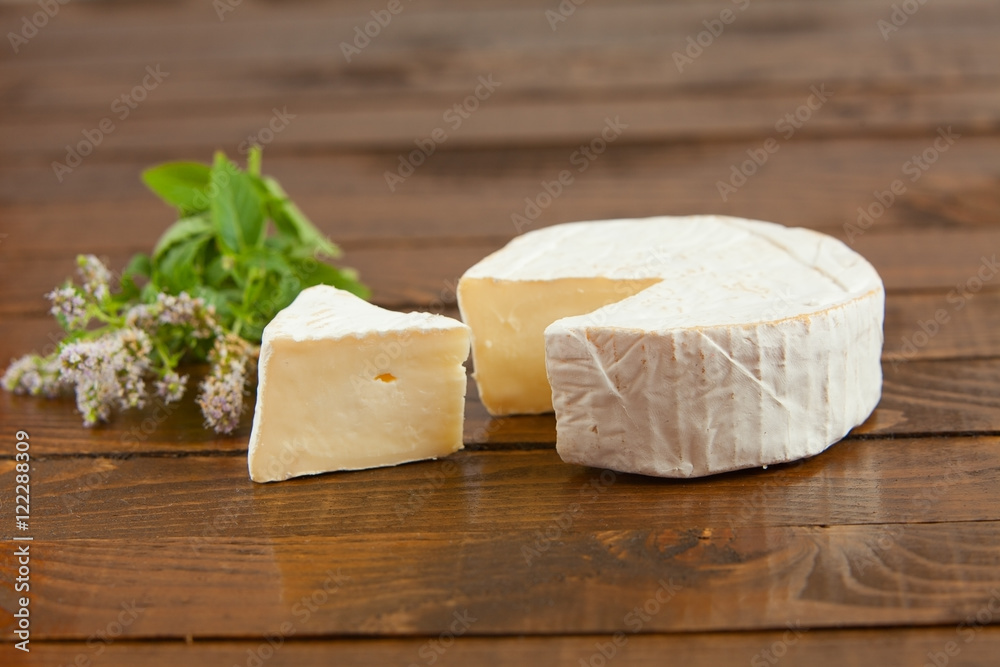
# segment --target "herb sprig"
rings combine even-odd
[[[177,372],[183,363],[209,360],[211,367],[197,397],[208,427],[227,434],[237,427],[264,326],[305,287],[326,283],[366,298],[370,295],[354,271],[326,263],[341,256],[341,251],[308,220],[273,178],[261,175],[261,151],[255,147],[248,155],[246,170],[241,170],[220,151],[211,165],[176,161],[152,167],[141,174],[146,186],[179,211],[179,219],[163,233],[151,254],[135,254],[116,281],[102,261],[90,254],[77,257],[80,285],[70,281],[48,294],[54,315],[67,334],[52,356],[27,355],[13,362],[2,378],[3,387],[16,393],[51,396],[73,391],[87,427],[109,419],[113,410],[144,406],[149,398],[148,383],[162,402],[180,400],[189,378]]]
[[[146,170],[141,177],[149,188],[180,211],[180,219],[162,235],[150,258],[138,254],[131,265],[132,270],[150,279],[145,296],[158,291],[175,294],[185,291],[213,305],[222,325],[252,342],[259,342],[263,327],[304,288],[318,284],[329,284],[367,298],[369,294],[353,270],[334,267],[322,261],[341,257],[341,251],[310,222],[274,179],[260,174],[260,151],[255,149],[249,153],[246,171],[242,171],[223,154],[217,152],[213,166],[188,162],[169,163]],[[269,233],[268,221],[273,222],[273,233]]]

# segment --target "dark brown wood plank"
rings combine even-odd
[[[90,162],[119,157],[123,151],[147,152],[161,148],[164,134],[171,136],[174,151],[201,152],[222,144],[238,144],[242,138],[254,134],[269,118],[273,106],[290,106],[297,118],[273,146],[279,152],[326,146],[330,148],[408,148],[412,139],[430,131],[448,105],[436,98],[422,101],[373,99],[370,106],[328,110],[329,102],[301,99],[287,77],[272,77],[283,82],[280,92],[232,111],[232,92],[217,83],[234,79],[225,71],[214,80],[202,81],[192,90],[184,82],[184,62],[167,63],[176,72],[142,108],[117,124],[115,131],[106,137]],[[631,99],[615,95],[621,101],[611,104],[599,100],[537,103],[537,92],[542,83],[517,80],[526,73],[544,72],[544,77],[551,77],[549,70],[504,62],[511,45],[503,44],[479,58],[444,56],[444,62],[479,63],[478,73],[495,72],[513,96],[497,105],[486,106],[450,137],[450,147],[465,145],[531,145],[541,141],[587,142],[593,134],[592,125],[611,115],[622,115],[631,123],[626,141],[690,140],[697,136],[755,138],[800,104],[803,93],[782,92],[750,95],[733,105],[731,94],[714,98],[703,90],[705,82],[697,80],[695,96],[670,95],[665,100]],[[960,132],[996,130],[1000,107],[991,83],[977,83],[971,89],[943,90],[939,81],[930,91],[901,93],[895,88],[879,94],[867,89],[856,91],[840,77],[832,79],[839,91],[824,111],[799,131],[800,137],[865,133],[927,133],[944,124],[956,124]],[[637,25],[647,32],[652,24],[664,28],[685,24],[669,13],[704,11],[691,5],[667,8],[667,14],[658,17],[656,8],[594,8],[574,21],[580,33],[564,32],[564,40],[579,40],[593,53],[593,34],[610,35],[612,52],[628,63],[644,62],[643,54],[617,53],[639,44],[663,58],[662,37],[649,36],[637,42],[634,37]],[[50,29],[58,36],[60,49],[81,49],[89,55],[85,59],[75,58],[88,71],[106,71],[107,67],[95,67],[94,54],[102,48],[121,49],[123,39],[154,50],[157,40],[165,40],[174,51],[178,43],[189,43],[185,54],[197,52],[191,45],[206,41],[219,50],[219,24],[204,24],[193,34],[191,25],[173,22],[155,22],[148,36],[129,22],[115,30],[112,22],[104,22],[99,30]],[[40,117],[36,108],[0,127],[0,139],[12,157],[42,152],[44,164],[62,157],[64,143],[77,141],[90,113],[95,125],[118,94],[105,93],[90,106],[70,112],[73,116],[61,122]],[[838,25],[848,22],[881,54],[894,53],[889,62],[908,59],[889,50],[906,43],[905,38],[885,44],[870,27],[871,21],[861,21],[856,7],[831,9],[813,3],[800,5],[798,23],[779,40],[800,50],[807,41],[812,53],[820,52],[814,32],[826,21]],[[416,32],[430,28],[448,30],[449,22],[479,20],[491,35],[502,34],[506,24],[524,40],[528,34],[543,44],[552,37],[536,12],[515,11],[499,13],[499,30],[496,16],[468,14],[413,14],[413,25],[427,24]],[[994,17],[988,5],[973,3],[956,12],[954,7],[938,19],[963,25],[945,51],[962,50],[969,43],[993,43],[962,31],[985,30]],[[25,56],[9,74],[12,101],[30,99],[25,88],[48,86],[60,108],[66,109],[65,81],[44,83],[27,71],[35,60]],[[305,20],[278,22],[289,32],[290,49],[315,41],[303,36],[303,30],[320,30],[327,36],[331,28],[312,14]],[[271,21],[252,23],[231,23],[225,28],[227,55],[233,52],[232,38],[243,48],[256,42],[238,34],[243,29],[266,29],[270,35],[281,30]],[[589,66],[636,90],[647,90],[649,82],[644,79],[630,82],[603,57]],[[441,63],[435,64],[433,77],[395,73],[389,78],[411,86],[419,79],[419,89],[426,90],[428,82],[444,80]],[[43,72],[55,71],[75,80],[80,91],[100,88],[62,67],[53,69],[44,58],[38,62]],[[208,91],[225,98],[216,102],[218,112],[189,115]],[[768,49],[749,49],[751,53],[775,51],[774,35],[760,36],[759,27],[745,31],[754,39],[767,39]],[[843,53],[858,55],[862,49],[829,47],[839,54],[837,63],[843,72]],[[567,74],[556,79],[570,82],[579,90],[581,82],[595,78]],[[405,52],[391,57],[426,68],[427,64]],[[738,30],[731,38],[718,41],[738,48],[745,35]],[[664,67],[653,67],[642,77],[662,79]],[[345,88],[335,75],[322,90]],[[331,75],[313,72],[301,76],[312,82]],[[829,81],[831,77],[811,76],[803,80],[810,84]],[[204,54],[198,54],[196,73],[204,76]],[[121,90],[125,77],[121,76],[105,90]],[[615,34],[632,36],[624,47],[613,39]],[[456,46],[460,49],[490,42],[478,39]],[[573,54],[569,67],[580,70],[580,54]],[[783,65],[820,59],[788,58],[781,61]],[[961,72],[970,72],[969,57],[962,57]],[[907,36],[921,35],[918,26],[910,26]],[[785,2],[763,12],[785,11]],[[59,17],[65,21],[74,14],[71,7]],[[349,75],[364,82],[380,77]],[[257,66],[251,76],[254,81],[262,80]],[[954,69],[937,76],[953,79]],[[254,47],[252,54],[263,55],[267,50]],[[185,40],[169,34],[172,30],[184,34]],[[326,48],[334,48],[328,38],[321,41]],[[160,61],[151,54],[141,62]],[[450,93],[466,92],[468,83]],[[740,86],[746,87],[746,73],[740,77]],[[179,91],[180,97],[171,99],[171,91]],[[887,59],[867,57],[868,63]],[[521,30],[522,25],[531,25],[532,31]],[[375,68],[392,69],[383,62]],[[856,120],[864,116],[863,130]],[[750,73],[762,69],[748,65]],[[727,67],[733,58],[722,58]],[[522,43],[513,53],[524,51]],[[829,34],[842,35],[843,29]]]
[[[994,314],[1000,312],[1000,293],[993,291],[970,299],[960,311],[953,311],[946,294],[889,294],[887,314],[883,398],[876,412],[854,434],[879,436],[936,433],[993,433],[1000,430],[1000,361],[993,359],[949,361],[948,357],[996,357],[1000,346],[997,334],[1000,324]],[[233,437],[218,437],[201,428],[202,418],[193,401],[198,375],[196,370],[187,399],[168,408],[154,405],[143,411],[130,411],[117,415],[111,425],[90,429],[83,429],[72,398],[53,400],[15,396],[0,391],[0,420],[8,430],[26,429],[42,435],[41,452],[66,454],[233,451],[246,450],[254,397],[249,396],[242,426]],[[493,446],[554,443],[554,421],[551,415],[491,419],[477,399],[475,384],[470,381],[465,430],[467,444]],[[50,353],[59,340],[59,329],[50,318],[17,316],[0,319],[0,364],[28,352]],[[935,336],[922,338],[941,308],[948,309],[949,320],[939,328]],[[457,317],[453,305],[441,312]]]
[[[319,221],[332,212],[332,202],[348,206],[346,220],[363,214],[354,200],[364,195],[375,213],[415,196],[446,197],[462,208],[478,197],[494,205],[512,196],[502,209],[536,195],[542,179],[551,180],[563,169],[570,169],[576,184],[598,189],[603,198],[620,205],[633,198],[659,198],[664,206],[676,199],[722,203],[715,181],[731,177],[731,167],[747,159],[746,150],[759,148],[765,137],[737,142],[629,143],[627,130],[582,172],[569,160],[579,146],[571,143],[506,150],[451,150],[447,141],[404,183],[390,193],[383,174],[398,167],[400,154],[412,150],[421,133],[410,137],[405,151],[331,153],[322,151],[281,155],[281,135],[265,148],[264,170],[282,181],[288,191]],[[895,177],[903,180],[908,192],[877,221],[879,226],[894,219],[893,210],[917,196],[944,200],[940,205],[956,206],[967,192],[988,195],[997,178],[989,159],[997,152],[1000,139],[986,136],[963,136],[914,181],[902,168],[934,143],[938,133],[932,131],[919,138],[869,138],[822,141],[797,140],[793,135],[729,201],[745,205],[755,190],[770,189],[769,195],[792,207],[803,221],[787,220],[779,216],[757,216],[807,227],[840,226],[847,219],[855,221],[857,206],[871,204],[874,189],[887,190]],[[210,149],[196,155],[164,144],[146,156],[124,156],[112,162],[87,160],[59,183],[49,162],[0,166],[0,198],[6,204],[37,204],[105,202],[130,205],[155,204],[161,212],[164,206],[140,183],[140,171],[159,160],[177,159],[211,161]],[[408,216],[396,211],[396,227],[419,223],[421,228],[457,212],[465,225],[437,234],[457,236],[468,226],[489,222],[466,216],[467,211],[425,206],[412,206]],[[246,136],[219,137],[213,146],[240,160],[239,144]],[[587,195],[572,186],[545,213],[549,216],[562,202]],[[604,121],[600,119],[589,139],[598,136]],[[509,213],[504,211],[505,228],[510,226]],[[664,192],[644,192],[655,185]],[[912,219],[919,211],[912,208],[907,214]],[[926,214],[915,222],[931,222]],[[679,214],[684,208],[664,211]],[[269,111],[259,121],[267,123]]]
[[[883,358],[891,364],[886,373],[891,374],[910,361],[917,359],[944,359],[958,357],[994,357],[1000,348],[1000,315],[998,310],[1000,294],[984,291],[963,301],[957,301],[958,293],[940,293],[891,295],[887,298],[885,336]],[[933,321],[937,316],[942,322],[935,331]]]
[[[423,532],[277,537],[288,517],[262,508],[271,517],[267,534],[252,538],[212,538],[195,546],[187,538],[49,539],[33,543],[32,637],[83,640],[95,632],[94,619],[112,619],[132,602],[145,608],[122,636],[163,638],[250,637],[277,632],[283,622],[299,623],[298,636],[365,635],[437,635],[460,616],[473,634],[610,634],[621,629],[629,613],[660,595],[658,613],[644,623],[644,632],[786,629],[788,623],[827,628],[938,624],[954,626],[1000,598],[996,564],[1000,554],[1000,528],[996,522],[731,529],[712,527],[622,529],[616,526],[591,532],[572,527],[529,564],[521,549],[539,539],[532,531],[489,531],[446,536]],[[0,571],[9,583],[12,570],[6,553]],[[4,607],[11,608],[9,586],[4,586]],[[118,516],[126,521],[130,511],[123,504]],[[3,619],[3,631],[9,635],[11,619]],[[538,528],[554,526],[554,516]]]
[[[25,93],[8,104],[23,108],[69,109],[83,95],[105,107],[121,85],[150,62],[165,62],[175,69],[174,107],[208,99],[217,105],[288,96],[290,91],[339,89],[348,95],[406,89],[461,91],[482,72],[503,72],[512,87],[526,93],[620,89],[743,88],[758,82],[787,87],[821,81],[882,82],[890,87],[936,80],[944,84],[1000,74],[991,32],[1000,20],[994,4],[980,1],[959,1],[923,7],[918,17],[887,41],[874,25],[892,11],[886,7],[845,2],[815,3],[755,2],[726,29],[725,38],[717,40],[685,70],[679,72],[671,54],[686,47],[686,37],[705,29],[702,23],[732,4],[669,3],[632,5],[592,2],[554,32],[541,6],[517,7],[499,3],[469,8],[410,6],[350,63],[346,62],[339,43],[352,39],[354,28],[369,19],[367,7],[350,10],[313,4],[288,8],[278,19],[265,7],[242,6],[221,24],[214,12],[197,3],[160,8],[156,20],[104,7],[70,6],[9,65],[0,67],[0,81]],[[52,91],[69,88],[67,97],[55,100]],[[24,10],[12,8],[6,12],[14,22]],[[48,68],[53,61],[65,62],[65,68]],[[936,41],[933,54],[926,49],[928,39]],[[183,82],[185,69],[192,71],[191,81]],[[543,55],[547,66],[536,66]]]
[[[986,360],[963,360],[913,361],[902,363],[884,362],[883,367],[883,380],[882,399],[873,415],[861,426],[852,431],[852,435],[885,435],[906,434],[1000,432],[1000,360]]]
[[[250,482],[243,452],[211,456],[164,452],[155,457],[135,451],[108,456],[46,458],[45,431],[29,431],[36,458],[32,468],[33,535],[39,540],[77,539],[188,538],[251,539],[265,534],[277,538],[372,535],[411,532],[457,540],[466,535],[504,531],[528,534],[545,528],[564,512],[573,512],[573,540],[588,532],[610,530],[730,528],[1000,520],[1000,507],[989,499],[1000,479],[1000,450],[997,437],[854,439],[842,441],[820,455],[800,462],[691,480],[672,480],[615,473],[563,463],[554,449],[462,451],[442,460],[372,470],[329,474],[264,485]],[[13,489],[14,461],[0,459],[0,478]],[[10,537],[13,522],[0,533]],[[213,523],[226,514],[225,526]]]
[[[737,633],[633,634],[632,626],[622,626],[622,636],[600,635],[565,637],[481,637],[465,635],[452,639],[448,626],[430,638],[297,641],[294,634],[286,638],[273,637],[277,650],[262,638],[239,641],[199,641],[191,645],[175,642],[92,641],[32,644],[31,658],[14,655],[10,665],[72,664],[79,654],[110,667],[171,667],[178,664],[246,665],[251,655],[266,656],[269,667],[325,667],[332,664],[378,667],[389,665],[425,664],[432,657],[438,666],[521,667],[532,664],[561,665],[599,664],[601,655],[635,667],[662,667],[667,655],[672,663],[696,667],[743,667],[758,657],[761,664],[806,664],[818,667],[835,667],[873,665],[922,665],[930,655],[944,654],[951,664],[966,667],[992,667],[1000,647],[1000,631],[992,627],[977,628],[969,634],[954,627],[865,630],[808,630],[801,635],[785,630]],[[959,650],[953,657],[944,652],[946,647]]]
[[[1000,354],[1000,324],[998,320],[1000,294],[990,282],[978,281],[976,271],[982,264],[982,253],[990,249],[995,233],[953,233],[949,236],[928,232],[928,240],[961,239],[963,244],[911,245],[888,236],[868,235],[866,241],[882,240],[883,260],[897,262],[895,268],[880,266],[881,261],[869,255],[881,269],[890,287],[900,287],[910,275],[921,286],[919,280],[954,280],[954,289],[926,293],[890,293],[887,300],[884,355],[893,372],[912,360],[960,357],[991,357]],[[454,314],[454,287],[462,271],[496,246],[458,246],[448,249],[439,248],[374,250],[352,250],[349,263],[362,270],[362,275],[373,288],[376,302],[389,307],[408,307]],[[5,360],[33,351],[43,351],[56,343],[58,332],[49,324],[39,323],[26,330],[18,324],[25,315],[37,318],[48,309],[43,294],[56,285],[73,269],[71,260],[55,262],[25,262],[13,260],[0,265],[0,282],[14,285],[0,304],[0,312],[13,319],[0,323],[0,330],[10,330],[7,340],[18,345],[0,345],[0,358]],[[927,272],[919,272],[920,263],[908,263],[916,257],[926,258]],[[944,258],[945,262],[935,269],[934,258]],[[954,260],[965,255],[964,267]],[[111,265],[122,266],[124,256]],[[35,338],[24,335],[30,332],[38,332]],[[890,282],[896,275],[898,284]]]
[[[558,110],[572,100],[583,105],[598,103],[615,95],[638,114],[651,103],[665,105],[680,116],[676,121],[659,120],[657,127],[679,127],[679,121],[696,122],[689,110],[705,108],[711,117],[723,115],[737,127],[720,127],[728,137],[746,126],[755,114],[782,99],[795,100],[793,110],[809,94],[811,85],[822,81],[835,97],[820,126],[806,132],[873,129],[850,122],[864,112],[891,134],[908,133],[948,109],[947,120],[989,130],[996,109],[993,92],[998,74],[985,69],[977,74],[913,78],[899,77],[890,82],[877,75],[860,81],[835,74],[806,81],[768,82],[749,72],[745,80],[706,86],[695,76],[671,82],[656,65],[665,58],[662,50],[636,49],[635,45],[616,45],[596,61],[592,51],[578,51],[575,79],[585,67],[591,81],[571,86],[566,78],[540,81],[535,77],[551,77],[551,73],[518,70],[531,55],[515,50],[480,55],[474,71],[468,62],[443,54],[395,60],[375,55],[376,63],[345,64],[339,57],[309,57],[278,65],[279,55],[264,62],[229,60],[194,69],[189,62],[161,65],[168,82],[144,99],[144,114],[166,120],[172,114],[218,117],[223,107],[237,102],[243,110],[270,110],[274,105],[302,113],[337,112],[358,123],[353,114],[368,111],[378,117],[391,108],[411,110],[408,119],[453,107],[474,91],[483,72],[493,74],[503,92],[493,101],[500,106],[536,102],[541,109]],[[16,89],[21,94],[0,101],[0,107],[11,120],[33,125],[106,116],[112,103],[143,80],[145,63],[118,61],[98,68],[69,61],[63,69],[32,67],[9,69],[0,64],[0,88]],[[889,127],[883,118],[894,113],[900,125]],[[734,107],[745,107],[751,118],[743,118]],[[442,73],[437,78],[428,76],[427,68]],[[609,70],[616,70],[622,77],[609,76]],[[569,63],[556,63],[557,67],[569,68]],[[413,78],[425,79],[416,87]],[[737,98],[740,105],[725,104]],[[969,113],[977,107],[983,115]]]
[[[631,127],[530,228],[569,220],[712,211],[804,225],[838,235],[933,142],[938,125],[951,125],[963,135],[854,245],[877,265],[888,286],[883,401],[870,420],[827,453],[800,463],[691,481],[654,480],[565,465],[552,449],[552,416],[490,420],[473,395],[468,405],[467,450],[442,461],[260,486],[247,481],[244,456],[249,422],[230,439],[208,435],[189,400],[162,425],[152,410],[125,416],[106,429],[81,429],[71,401],[47,402],[0,394],[0,430],[29,429],[33,438],[33,629],[42,649],[27,664],[78,662],[247,664],[247,654],[288,620],[297,632],[268,663],[427,664],[423,649],[465,611],[478,619],[437,664],[586,664],[667,581],[678,590],[620,651],[636,664],[748,664],[776,645],[788,649],[784,664],[924,664],[956,642],[948,664],[995,664],[997,630],[965,630],[959,623],[1000,603],[1000,522],[994,500],[1000,475],[998,285],[970,283],[998,245],[999,5],[987,0],[934,0],[886,42],[874,23],[892,10],[880,4],[757,0],[685,73],[676,72],[671,53],[729,3],[588,1],[557,31],[550,30],[541,5],[524,0],[424,0],[414,4],[353,64],[342,61],[338,39],[367,17],[371,2],[243,2],[222,24],[204,0],[165,3],[70,3],[22,53],[0,61],[0,286],[0,358],[52,344],[41,294],[65,277],[78,250],[108,254],[117,262],[152,243],[171,218],[137,183],[139,168],[165,158],[206,158],[216,146],[235,153],[242,138],[266,124],[273,107],[286,105],[298,118],[269,145],[267,165],[374,284],[378,302],[401,309],[421,304],[453,315],[454,278],[516,232],[510,218],[556,176],[605,115],[622,114]],[[162,62],[172,76],[61,184],[49,165],[151,64]],[[486,72],[504,86],[394,193],[383,175]],[[716,185],[775,129],[774,122],[821,82],[835,95],[747,184],[723,202]],[[146,608],[100,656],[86,638],[107,629],[133,598]],[[297,605],[338,570],[349,578],[304,619]],[[0,555],[0,607],[14,609],[10,551]],[[0,22],[14,26],[32,3],[0,6]],[[786,648],[787,622],[814,629]],[[13,488],[10,458],[0,459],[0,487]]]
[[[143,410],[117,414],[111,423],[91,430],[83,427],[72,398],[53,400],[0,394],[0,413],[11,416],[0,421],[9,431],[23,429],[36,434],[40,442],[36,450],[42,454],[76,455],[89,454],[136,455],[247,451],[254,396],[247,397],[247,410],[239,428],[231,437],[216,436],[202,428],[202,416],[193,402],[198,375],[194,375],[187,399],[166,409],[155,404]],[[885,437],[924,434],[996,434],[1000,426],[1000,359],[913,361],[900,364],[884,363],[883,399],[871,417],[848,436]],[[478,399],[475,383],[469,380],[464,442],[472,448],[495,448],[551,446],[555,443],[555,421],[553,415],[521,416],[496,419],[489,416]]]
[[[938,127],[953,127],[957,134],[995,132],[1000,126],[1000,91],[912,94],[900,105],[899,95],[843,94],[828,88],[829,101],[797,130],[786,124],[776,128],[777,122],[811,100],[810,89],[732,104],[729,95],[647,101],[610,101],[546,103],[501,100],[505,73],[496,75],[497,93],[458,126],[444,114],[463,97],[417,106],[391,102],[372,109],[332,110],[312,109],[285,97],[221,115],[184,115],[171,108],[155,107],[153,91],[148,104],[121,120],[124,106],[88,111],[63,121],[9,120],[0,126],[0,142],[12,163],[25,159],[66,162],[67,144],[77,144],[106,117],[110,123],[88,163],[135,153],[147,154],[163,146],[162,136],[170,136],[173,151],[205,155],[219,145],[249,145],[244,140],[256,135],[274,119],[281,131],[274,150],[284,153],[312,150],[359,151],[413,150],[413,139],[425,139],[436,127],[448,133],[448,148],[533,146],[540,143],[589,144],[610,118],[626,130],[620,135],[623,143],[671,142],[704,139],[760,142],[769,137],[778,139],[791,129],[801,140],[825,137],[906,135],[915,136],[933,135]],[[481,85],[473,78],[468,94]],[[857,117],[865,118],[863,129],[858,126]]]
[[[963,137],[915,182],[903,170],[905,164],[934,143],[932,135],[920,140],[789,141],[773,156],[764,169],[723,203],[716,183],[730,178],[732,166],[743,162],[759,142],[655,146],[614,144],[582,173],[569,161],[577,146],[564,146],[517,151],[439,151],[394,192],[389,192],[383,173],[397,167],[399,153],[269,157],[265,158],[265,170],[280,179],[310,217],[335,240],[348,243],[407,238],[509,238],[517,232],[565,221],[670,214],[721,213],[825,230],[846,239],[845,225],[857,224],[859,207],[878,209],[873,193],[886,191],[897,178],[908,188],[857,241],[860,249],[881,230],[950,226],[995,227],[1000,206],[1000,181],[993,175],[1000,139]],[[48,162],[29,168],[0,167],[0,258],[65,258],[83,250],[102,254],[148,250],[175,215],[146,190],[137,176],[145,166],[166,159],[209,159],[210,155],[166,150],[120,163],[86,162],[59,184]],[[528,205],[563,170],[570,170],[575,181],[547,208],[532,212]],[[87,236],[65,234],[66,222],[87,230]],[[515,225],[512,214],[535,216],[530,225]],[[236,142],[226,148],[236,154]]]
[[[960,317],[964,306],[1000,287],[1000,231],[963,229],[947,230],[930,229],[898,233],[869,233],[854,239],[853,248],[867,258],[879,272],[888,291],[932,290],[941,291],[940,306]],[[359,269],[362,278],[373,290],[373,301],[386,306],[420,305],[438,311],[454,304],[457,281],[468,268],[506,243],[510,237],[457,239],[432,243],[364,244],[344,244],[347,253],[339,263]],[[0,283],[11,286],[0,301],[0,313],[15,315],[39,315],[49,308],[43,295],[74,274],[76,252],[95,252],[78,243],[78,249],[57,258],[35,259],[17,257],[17,239],[12,239],[5,251],[9,259],[0,264]],[[115,254],[105,257],[109,267],[117,271],[127,263],[130,254]]]

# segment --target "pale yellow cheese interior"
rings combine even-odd
[[[589,313],[635,294],[661,281],[657,278],[618,280],[603,278],[574,278],[532,281],[511,281],[486,278],[462,278],[458,288],[458,297],[464,321],[473,331],[474,374],[483,404],[492,415],[523,414],[538,414],[552,411],[552,398],[545,367],[544,329],[558,319]]]
[[[297,340],[280,337],[273,339],[269,356],[261,362],[266,365],[266,381],[259,390],[266,393],[258,403],[259,446],[251,450],[250,470],[253,480],[270,481],[319,472],[369,468],[443,456],[462,448],[466,376],[464,366],[470,345],[465,327],[442,330],[409,330],[348,336],[339,339]]]

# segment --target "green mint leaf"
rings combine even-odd
[[[236,172],[235,166],[220,152],[215,155],[215,162],[211,171],[210,198],[210,209],[212,221],[222,249],[233,255],[245,246],[241,226],[238,219],[234,199],[230,189],[232,180]]]
[[[143,287],[140,293],[140,301],[143,303],[152,303],[156,301],[157,295],[160,289],[155,282],[156,271],[154,270],[153,278]]]
[[[206,189],[209,183],[209,168],[203,164],[192,162],[171,162],[152,167],[142,172],[141,178],[150,189],[168,203],[182,210],[182,213],[188,214],[206,210],[208,206],[208,199],[206,195]]]
[[[199,286],[190,292],[194,296],[203,298],[207,303],[215,307],[218,316],[225,320],[231,320],[233,316],[231,304],[238,303],[242,295],[241,291],[236,289],[218,289],[206,286]]]
[[[152,267],[150,256],[143,253],[136,253],[130,260],[123,270],[122,275],[122,280],[133,279],[137,276],[142,277],[149,278],[151,273]]]
[[[234,283],[231,268],[227,268],[227,263],[232,263],[232,257],[217,254],[207,261],[204,276],[206,286],[215,289],[220,289],[224,287],[231,287]]]
[[[204,216],[193,217],[180,219],[165,231],[158,241],[154,249],[152,257],[153,261],[158,261],[168,249],[192,237],[202,235],[208,236],[212,234],[213,228],[211,222]]]
[[[235,254],[247,247],[258,246],[263,242],[266,232],[265,221],[261,202],[250,176],[238,169],[223,153],[218,152],[211,173],[211,185],[209,189],[212,220],[219,239],[225,250]]]
[[[269,177],[264,177],[260,180],[268,197],[268,211],[280,233],[296,239],[308,249],[310,255],[318,253],[334,259],[341,256],[341,250],[315,227],[294,203],[290,201],[286,193],[277,181]]]
[[[242,254],[240,258],[245,267],[250,268],[256,268],[265,272],[273,272],[281,275],[292,273],[294,269],[284,256],[266,248],[249,249]]]
[[[158,288],[169,293],[177,294],[184,290],[190,292],[201,284],[201,263],[198,258],[211,238],[207,236],[194,236],[183,241],[166,250],[155,266],[153,280]]]
[[[248,247],[259,247],[263,243],[267,231],[265,214],[262,203],[254,187],[250,175],[240,172],[232,181],[232,191],[237,214],[245,241]]]

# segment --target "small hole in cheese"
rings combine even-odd
[[[383,373],[376,376],[375,379],[384,382],[392,382],[396,380],[396,377],[390,373]]]

